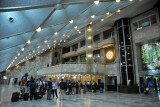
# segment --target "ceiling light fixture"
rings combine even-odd
[[[118,9],[117,11],[119,14],[120,10],[120,9]]]
[[[77,26],[73,27],[76,29],[77,29]]]
[[[24,48],[22,48],[21,51],[24,51]]]
[[[35,52],[33,49],[33,54]]]
[[[101,21],[104,21],[104,19],[101,19]]]
[[[64,36],[65,36],[65,34],[61,35]]]
[[[70,37],[69,34],[68,37]]]
[[[56,42],[56,40],[53,41]]]
[[[41,27],[40,26],[39,28],[35,30],[38,32],[42,31],[41,30]]]
[[[40,46],[36,47],[39,48],[40,48]]]
[[[20,56],[20,53],[16,54],[19,56]]]
[[[117,3],[121,2],[119,1],[121,0],[116,0]]]
[[[95,16],[96,15],[92,15],[91,18],[94,18]]]
[[[57,35],[59,33],[56,32],[53,34]]]
[[[47,40],[43,41],[46,43],[47,43]]]
[[[99,0],[95,1],[94,0],[94,4],[98,5],[99,4]]]
[[[134,0],[128,0],[132,2]]]
[[[28,39],[27,44],[30,44],[30,40],[29,41]]]
[[[73,20],[70,20],[69,23],[73,23]]]
[[[92,24],[92,22],[89,23]]]
[[[108,12],[105,14],[109,15],[111,13]]]

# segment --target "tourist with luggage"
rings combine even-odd
[[[57,90],[58,86],[56,81],[57,80],[53,79],[52,86],[52,91],[53,97],[54,99],[54,93],[58,99]]]
[[[47,84],[47,100],[51,100],[51,96],[52,84],[51,78],[49,78],[49,80]]]
[[[22,93],[22,97],[24,95],[25,89],[25,78],[24,76],[20,82],[20,89]]]

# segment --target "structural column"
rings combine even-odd
[[[93,26],[90,24],[86,26],[85,29],[85,34],[86,48],[86,71],[89,75],[92,71],[93,57]]]
[[[130,26],[130,19],[126,18],[118,20],[116,23],[115,23],[117,31],[118,41],[119,54],[120,64],[121,80],[121,84],[126,85],[133,85],[135,80],[135,73],[133,59],[134,59],[133,56],[132,42]]]

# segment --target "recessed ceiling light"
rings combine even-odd
[[[105,14],[109,15],[111,13],[108,12]]]
[[[99,4],[99,0],[93,2],[97,5]]]
[[[22,48],[21,51],[24,51],[24,48]]]
[[[81,32],[77,32],[80,34],[81,34]]]
[[[17,57],[14,58],[17,59]]]
[[[79,32],[79,28],[77,31]]]
[[[76,29],[77,29],[77,26],[73,27]]]
[[[70,37],[69,34],[68,37]]]
[[[119,14],[120,10],[120,9],[118,9],[117,11]]]
[[[43,41],[46,43],[47,43],[47,40]]]
[[[39,28],[35,30],[38,32],[42,31],[41,30],[41,27],[40,26]]]
[[[30,53],[29,56],[31,55]]]
[[[33,54],[35,52],[33,49]]]
[[[89,23],[92,24],[92,22]]]
[[[120,2],[120,0],[116,0],[116,2]]]
[[[92,15],[91,18],[94,18],[95,16],[96,15]]]
[[[132,2],[134,0],[128,0]]]
[[[70,20],[69,23],[73,23],[73,20]]]
[[[101,19],[101,21],[104,21],[104,19]]]
[[[61,35],[64,36],[65,36],[65,34]]]
[[[16,54],[19,56],[20,56],[20,53]]]
[[[57,35],[59,33],[56,32],[53,34]]]
[[[56,42],[56,40],[53,41]]]
[[[36,47],[39,48],[40,48],[40,46]]]
[[[28,39],[27,44],[30,44],[30,40],[29,41]]]

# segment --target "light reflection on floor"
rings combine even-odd
[[[14,86],[8,88],[8,85],[0,85],[0,107],[136,107],[134,106],[141,107],[160,107],[160,102],[157,100],[160,99],[160,93],[157,94],[159,95],[158,97],[156,92],[156,94],[150,94],[146,95],[142,94],[123,94],[115,92],[107,92],[102,94],[98,92],[93,94],[89,92],[87,92],[87,94],[69,95],[65,95],[64,100],[60,100],[60,94],[58,99],[57,99],[47,100],[46,96],[45,94],[44,98],[38,100],[26,101],[21,100],[17,102],[12,103],[11,100],[11,98],[12,92],[17,90],[17,88],[18,87]]]

